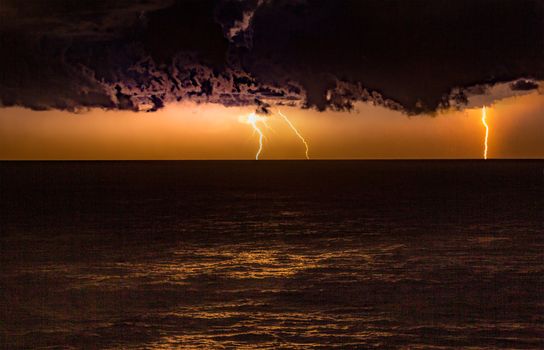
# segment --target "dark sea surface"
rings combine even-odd
[[[317,161],[207,162],[0,162],[0,349],[331,349],[403,348],[408,349],[544,349],[544,161]]]

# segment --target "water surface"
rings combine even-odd
[[[328,349],[333,348],[544,349],[544,161],[349,161],[271,162],[0,162],[0,347],[8,349],[50,348],[59,349],[163,349],[180,348],[223,349]]]

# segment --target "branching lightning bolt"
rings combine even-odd
[[[239,119],[240,122],[251,125],[253,129],[259,136],[259,147],[255,156],[255,159],[258,161],[263,149],[263,141],[265,137],[263,130],[258,123],[262,123],[264,126],[268,127],[266,118],[259,116],[254,113],[252,113],[246,116],[240,116]],[[309,145],[305,139],[298,130],[292,123],[287,116],[278,110],[278,113],[284,120],[296,135],[302,142],[305,146],[305,154],[307,159],[309,159]]]
[[[278,112],[278,113],[285,121],[297,136],[303,143],[305,146],[305,153],[306,159],[310,160],[309,155],[309,146],[306,140],[305,139],[291,122],[279,109]]]
[[[259,147],[254,159],[258,160],[262,152],[263,148],[263,141],[265,137],[263,132],[261,128],[258,124],[260,122],[267,126],[266,119],[255,114],[256,113],[252,113],[246,116],[240,116],[238,120],[242,123],[251,125],[253,129],[259,136]]]
[[[482,116],[481,120],[483,125],[484,125],[486,132],[485,131],[484,151],[483,156],[486,161],[488,157],[488,145],[489,131],[489,127],[487,123],[487,110],[485,106],[482,109]]]
[[[254,131],[258,133],[259,137],[259,148],[256,154],[255,159],[258,160],[263,148],[263,141],[264,135],[257,123],[260,119],[257,115],[253,114],[250,114],[247,119],[247,122],[253,127]]]

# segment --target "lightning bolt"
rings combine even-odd
[[[278,110],[278,114],[282,117],[289,126],[300,140],[302,141],[305,146],[305,153],[306,159],[310,160],[309,155],[309,146],[307,142],[297,129],[288,118],[288,117],[283,114],[280,110]]]
[[[261,129],[257,124],[258,122],[262,122],[266,125],[265,119],[256,115],[255,113],[251,113],[251,114],[244,118],[242,116],[240,119],[241,122],[251,125],[253,129],[259,136],[259,147],[255,157],[256,160],[259,160],[260,155],[262,152],[264,135]]]
[[[238,120],[242,123],[250,125],[253,129],[259,136],[259,147],[255,156],[255,159],[258,161],[263,149],[263,141],[265,137],[262,129],[259,125],[260,122],[269,129],[266,118],[259,116],[254,113],[252,113],[246,116],[240,116]],[[283,114],[279,109],[278,113],[284,120],[302,142],[305,147],[305,153],[306,159],[310,159],[309,156],[309,145],[305,139],[298,130],[292,123],[287,116]]]
[[[488,157],[488,145],[489,131],[489,127],[487,123],[487,110],[485,106],[482,109],[482,116],[481,121],[485,128],[485,130],[484,151],[483,156],[486,161]]]

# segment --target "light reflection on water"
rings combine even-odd
[[[172,195],[166,192],[157,197],[157,187],[129,196],[132,187],[101,195],[98,203],[80,202],[70,194],[42,199],[43,207],[33,207],[16,202],[20,193],[11,197],[11,213],[2,219],[6,235],[1,239],[1,256],[0,341],[4,348],[62,347],[67,348],[198,349],[421,348],[451,349],[544,348],[544,240],[540,209],[542,197],[531,187],[517,188],[502,175],[502,189],[514,186],[507,196],[495,197],[484,189],[463,192],[456,189],[440,193],[436,187],[422,187],[413,179],[413,190],[395,191],[388,198],[381,189],[398,177],[359,186],[359,175],[343,183],[351,189],[338,196],[336,191],[322,192],[321,181],[300,192],[273,184],[274,189],[241,188],[207,192],[184,187]],[[92,199],[104,184],[87,186],[94,194],[77,194]],[[166,178],[157,183],[168,188],[175,188]],[[66,215],[78,210],[77,218],[68,222]]]
[[[107,337],[104,347],[124,346],[163,349],[179,346],[186,348],[277,348],[283,346],[302,348],[339,345],[379,347],[387,344],[454,347],[468,344],[467,337],[484,348],[492,344],[522,344],[536,349],[541,345],[542,319],[524,305],[520,292],[535,299],[538,286],[528,286],[534,290],[523,290],[519,280],[539,282],[542,275],[542,253],[518,255],[516,246],[531,238],[518,235],[515,242],[506,237],[491,239],[487,236],[458,236],[454,239],[421,237],[415,242],[407,238],[377,239],[373,236],[298,242],[289,244],[276,240],[257,240],[252,243],[211,245],[207,242],[178,242],[169,247],[165,245],[142,247],[131,260],[103,259],[92,262],[31,264],[10,273],[11,281],[20,285],[45,281],[49,294],[43,298],[26,289],[22,294],[28,303],[29,320],[40,314],[48,320],[32,327],[35,335],[78,344],[73,334],[99,344]],[[26,339],[34,336],[22,329],[9,335]],[[496,307],[506,307],[503,316]]]

